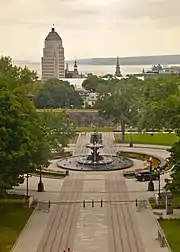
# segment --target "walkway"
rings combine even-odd
[[[44,179],[45,186],[47,191],[46,180],[49,183],[48,190],[52,192],[37,193],[35,184],[33,194],[41,198],[54,201],[53,207],[49,214],[41,211],[35,211],[34,215],[24,230],[12,252],[55,252],[62,251],[70,246],[76,252],[96,252],[100,250],[104,252],[150,252],[154,251],[159,252],[168,252],[167,248],[160,248],[159,243],[155,240],[157,233],[157,229],[156,220],[149,209],[140,213],[136,213],[135,202],[136,197],[146,199],[150,194],[146,189],[146,183],[139,183],[133,180],[125,180],[120,171],[114,172],[99,172],[95,173],[75,172],[70,172],[70,177],[63,180],[50,180]],[[80,146],[74,148],[75,154],[78,154],[78,148],[81,155],[86,152],[84,145],[89,137],[89,133],[85,136],[80,137],[78,144]],[[112,152],[116,152],[117,148],[113,146],[113,135],[110,133],[102,133],[105,139],[104,144],[108,143]],[[96,202],[93,208],[92,203],[88,203],[83,208],[82,200],[91,201],[93,198]],[[156,156],[159,151],[164,155],[168,155],[166,151],[156,150]],[[101,199],[106,202],[101,208],[100,201]],[[109,148],[105,147],[104,152],[108,152]],[[32,177],[29,181],[36,181]],[[46,226],[43,222],[42,218],[46,222]],[[33,183],[30,187],[33,188]],[[152,151],[148,149],[147,152]],[[52,185],[52,191],[50,184]]]

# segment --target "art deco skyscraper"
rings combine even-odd
[[[58,33],[56,32],[54,26],[51,31],[48,35],[45,40],[45,46],[43,50],[43,55],[41,65],[42,63],[42,80],[46,80],[50,78],[59,78],[57,79],[65,78],[65,65],[64,50],[62,40]]]

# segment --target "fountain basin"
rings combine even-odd
[[[116,156],[115,155],[110,157],[107,155],[102,155],[103,159],[102,162],[107,162],[106,164],[102,163],[96,163],[97,164],[87,162],[87,156],[81,155],[83,156],[75,156],[62,159],[57,162],[57,166],[62,169],[68,170],[81,171],[87,172],[104,171],[110,171],[121,170],[129,168],[133,166],[134,164],[133,160],[129,159],[130,158],[123,157],[119,158]],[[86,160],[86,164],[85,164],[82,162]],[[90,160],[89,160],[89,161],[93,162]],[[101,160],[97,161],[99,162]]]
[[[97,165],[95,166],[100,165],[107,165],[113,163],[113,159],[109,157],[103,156],[102,155],[102,160],[95,161],[89,160],[88,161],[87,156],[84,156],[77,158],[77,163],[83,165]]]

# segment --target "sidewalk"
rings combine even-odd
[[[50,211],[51,212],[45,212],[37,210],[34,210],[34,211],[26,225],[22,231],[20,235],[12,249],[11,252],[35,252],[45,231],[46,230],[48,221],[53,210],[52,208]]]
[[[87,251],[93,252],[100,250],[107,252],[109,251],[108,242],[108,237],[109,227],[107,224],[107,215],[105,207],[101,208],[99,205],[92,208],[92,206],[80,209],[80,214],[76,223],[77,229],[75,233],[74,250],[78,252],[85,251],[88,245],[89,247]],[[80,179],[84,180],[83,191],[82,195],[83,199],[88,200],[96,199],[99,200],[101,199],[106,200],[107,191],[105,187],[105,176],[110,176],[115,174],[121,174],[120,170],[115,172],[85,173],[79,172],[70,172],[70,177],[63,179],[50,179],[44,178],[43,180],[46,192],[37,193],[37,186],[39,179],[38,177],[29,178],[29,188],[30,194],[42,201],[49,201],[47,200],[57,201],[64,181],[70,179],[68,178]],[[49,217],[53,215],[55,205],[50,212],[51,213],[35,210],[24,229],[11,252],[36,252],[38,246],[42,239],[43,233],[46,233]],[[134,202],[132,204],[133,216],[147,252],[167,252],[168,248],[161,248],[157,240],[156,242],[158,228],[156,222],[156,218],[150,209],[145,210],[141,212],[137,212]],[[135,201],[135,199],[146,199],[153,194],[150,192],[146,192],[147,186],[148,184],[130,180],[126,180],[127,189],[125,186],[124,190],[130,191],[130,199]],[[134,148],[120,146],[124,150],[134,150],[138,152],[143,152],[162,157],[168,157],[168,152],[164,149],[151,149],[142,147]],[[87,140],[87,136],[83,136],[77,140],[81,147],[74,148],[76,153],[79,154],[83,153],[83,147]],[[15,190],[20,190],[25,192],[26,188],[26,183],[25,183]],[[53,162],[50,167],[56,167]],[[107,144],[113,145],[111,140]],[[124,219],[123,217],[120,223],[123,223]],[[158,186],[155,183],[155,188]],[[137,165],[141,164],[139,161]],[[123,195],[123,190],[121,192]]]
[[[157,145],[143,144],[133,144],[133,147],[130,148],[140,148],[151,149],[166,150],[172,147],[170,146]],[[129,147],[129,144],[125,144],[121,143],[123,144],[119,143],[118,143],[113,144],[117,147]]]
[[[20,235],[12,249],[11,252],[34,252],[36,251],[38,246],[47,227],[49,219],[55,208],[55,205],[52,205],[49,213],[42,210],[34,210],[34,211],[26,225],[20,234]],[[61,188],[64,180],[62,179],[52,179],[44,178],[43,180],[46,192],[37,192],[37,186],[39,179],[38,177],[33,177],[29,178],[29,194],[34,197],[41,201],[55,201],[58,199]],[[26,193],[26,183],[25,183],[18,187],[13,190],[23,193]]]
[[[135,205],[135,201],[136,199],[141,200],[146,200],[153,195],[154,192],[150,192],[146,191],[147,189],[147,183],[130,180],[126,179],[126,184],[130,193],[129,193],[131,201],[132,200],[134,200],[133,207],[132,205],[133,210],[136,220],[139,231],[147,252],[167,252],[169,251],[167,247],[160,247],[159,241],[156,240],[158,233],[157,216],[153,215],[153,210],[150,209],[152,208],[144,209],[140,212],[137,212],[136,206]],[[155,186],[156,188],[156,183]]]

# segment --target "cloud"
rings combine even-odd
[[[165,26],[174,25],[180,25],[180,15],[179,17],[180,1],[178,0],[172,0],[174,1],[166,0],[126,0],[126,2],[124,5],[120,6],[118,0],[114,5],[114,10],[115,14],[119,19],[140,20],[148,20],[146,21],[151,22],[155,25],[162,25],[160,26],[167,25]]]
[[[162,25],[180,25],[180,19],[179,13],[180,5],[180,0],[125,0],[83,0],[50,0],[52,1],[37,0],[32,3],[32,0],[13,0],[13,4],[11,0],[7,0],[0,3],[0,23],[23,24],[36,24],[40,26],[49,24],[50,23],[55,23],[60,24],[65,27],[71,22],[72,26],[85,27],[87,24],[89,28],[92,24],[92,26],[98,23],[104,23],[104,25],[111,23],[124,24],[130,22],[132,23],[142,21],[147,22],[151,22],[158,25],[158,21]]]
[[[32,4],[31,0],[22,1],[24,0],[13,0],[13,4],[9,4],[3,5],[5,4],[0,3],[0,21],[1,25],[5,24],[14,26],[21,25],[36,26],[40,27],[44,26],[48,26],[54,23],[55,24],[65,29],[71,26],[72,30],[75,26],[77,29],[92,26],[98,21],[98,18],[101,14],[101,8],[96,8],[90,1],[89,4],[83,4],[81,1],[83,0],[50,0],[52,1],[37,0]]]
[[[179,51],[179,39],[177,28],[180,23],[179,12],[180,0],[164,0],[159,1],[147,0],[50,0],[37,0],[32,2],[32,0],[0,0],[0,31],[3,38],[0,42],[0,54],[9,55],[16,58],[33,59],[39,59],[42,53],[42,49],[44,44],[44,40],[51,28],[52,24],[55,24],[55,28],[62,38],[66,53],[66,57],[71,58],[75,56],[82,57],[113,55],[131,55],[146,54],[150,53],[154,54],[165,51],[170,53]]]

